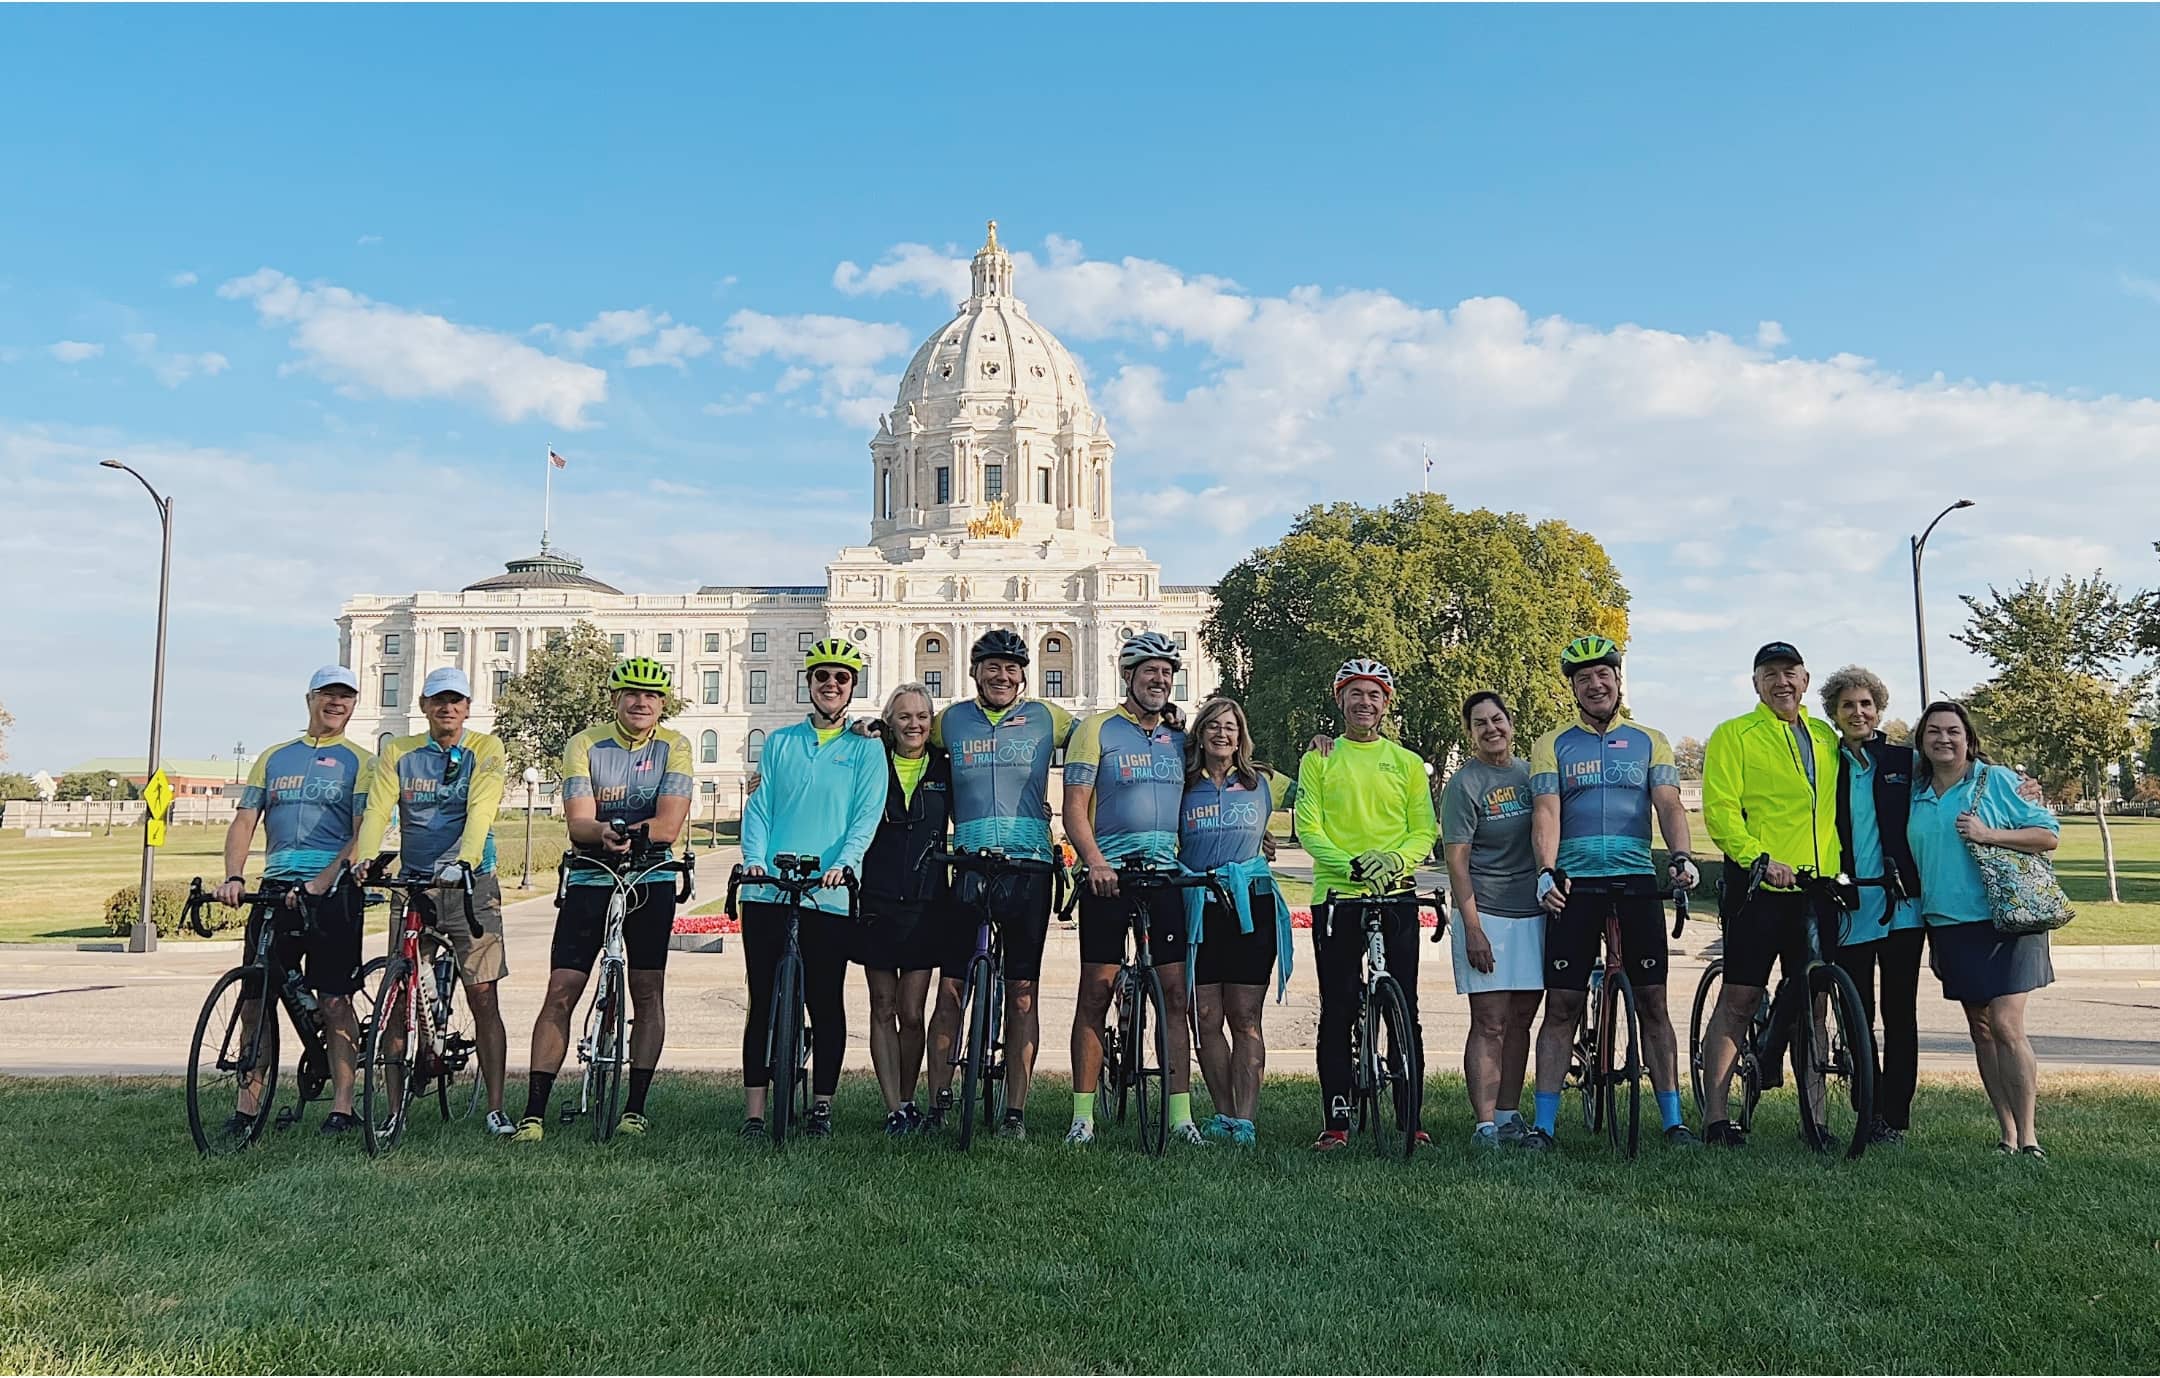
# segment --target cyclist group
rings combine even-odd
[[[1917,1063],[1916,997],[1923,931],[1947,997],[1963,1002],[2006,1152],[2042,1156],[2033,1126],[2034,1061],[2023,1031],[2024,994],[2052,980],[2045,938],[1995,934],[1968,843],[2041,853],[2055,846],[2054,816],[1981,762],[1977,732],[1958,704],[1930,704],[1916,729],[1917,754],[1878,731],[1888,692],[1867,670],[1841,669],[1821,692],[1832,726],[1807,712],[1807,667],[1791,644],[1773,641],[1755,655],[1756,708],[1713,731],[1704,758],[1703,822],[1724,859],[1725,983],[1710,1030],[1700,1141],[1681,1113],[1678,1042],[1668,1008],[1663,892],[1700,882],[1671,745],[1625,710],[1618,645],[1586,635],[1559,655],[1578,715],[1517,756],[1512,711],[1497,692],[1472,694],[1461,711],[1471,750],[1434,807],[1427,764],[1380,732],[1397,688],[1387,665],[1354,658],[1332,680],[1342,735],[1315,741],[1297,771],[1295,833],[1312,857],[1322,1152],[1349,1143],[1354,1032],[1368,935],[1326,920],[1337,902],[1385,900],[1372,951],[1401,988],[1417,1045],[1418,869],[1442,846],[1455,911],[1453,975],[1472,1012],[1464,1061],[1477,1145],[1552,1150],[1571,1047],[1606,934],[1615,931],[1640,1010],[1645,1061],[1668,1146],[1745,1144],[1724,1103],[1726,1076],[1776,960],[1795,972],[1819,898],[1802,878],[1859,871],[1860,905],[1825,919],[1884,1034],[1873,1142],[1898,1142],[1908,1127]],[[898,686],[875,721],[850,716],[865,658],[845,639],[820,640],[804,660],[812,711],[769,737],[744,818],[742,935],[750,994],[743,1049],[747,1137],[762,1135],[772,1074],[765,1040],[775,968],[792,921],[812,1028],[809,1136],[828,1136],[846,1041],[845,970],[863,965],[871,999],[871,1056],[893,1136],[940,1127],[956,1110],[950,1088],[977,913],[995,922],[1003,966],[1003,1138],[1020,1138],[1040,1036],[1038,998],[1053,896],[1048,770],[1064,751],[1063,819],[1077,863],[1080,965],[1071,1047],[1075,1103],[1065,1143],[1091,1144],[1108,1013],[1138,906],[1161,981],[1170,1141],[1250,1144],[1265,1052],[1260,1020],[1270,979],[1283,991],[1293,963],[1292,915],[1269,871],[1276,791],[1237,703],[1214,697],[1186,719],[1171,698],[1182,652],[1167,635],[1141,631],[1120,646],[1121,703],[1080,720],[1026,693],[1030,648],[1012,631],[991,630],[969,650],[974,695],[938,712],[923,684]],[[227,904],[246,890],[240,871],[258,824],[268,829],[267,885],[330,897],[293,951],[323,1001],[335,1100],[324,1133],[353,1129],[354,993],[361,951],[357,888],[396,810],[404,874],[431,874],[443,897],[469,893],[481,936],[450,926],[473,1019],[493,1134],[537,1142],[575,1006],[600,951],[612,862],[638,844],[665,856],[685,830],[693,784],[687,740],[660,722],[671,680],[658,662],[634,657],[612,671],[613,722],[573,738],[560,769],[574,865],[557,921],[522,1118],[503,1114],[506,1039],[494,987],[507,974],[491,824],[504,783],[502,743],[465,727],[471,687],[454,667],[429,674],[420,701],[430,730],[390,742],[376,758],[342,738],[358,682],[349,669],[325,666],[308,685],[309,732],[260,756],[227,840]],[[629,1097],[616,1130],[639,1135],[665,1031],[664,973],[676,899],[670,883],[642,884],[622,923],[634,1010]],[[1137,865],[1210,876],[1212,891],[1153,890],[1120,900],[1120,869]],[[819,883],[793,912],[768,880],[779,856],[819,858]],[[945,845],[1039,866],[953,875],[922,860]],[[1197,1124],[1190,1090],[1193,1032],[1215,1115]],[[1539,1005],[1533,1118],[1519,1108]],[[1668,851],[1662,875],[1652,856],[1653,816]]]

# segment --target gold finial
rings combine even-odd
[[[987,240],[983,251],[994,251],[999,248],[997,237],[997,222],[994,218],[987,221]]]

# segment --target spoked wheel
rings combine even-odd
[[[993,1130],[1002,1125],[1007,1105],[1002,1039],[1005,998],[1003,982],[993,970],[988,993],[987,1035],[981,1100],[983,1124]]]
[[[985,956],[978,956],[971,962],[963,996],[966,1003],[968,1032],[958,1109],[957,1144],[963,1152],[971,1148],[976,1129],[978,1096],[987,1096],[986,1072],[992,1038],[990,1009],[993,979],[990,960]]]
[[[1132,1054],[1137,1045],[1135,1033],[1137,981],[1131,968],[1121,968],[1115,979],[1112,1006],[1103,1039],[1103,1059],[1096,1100],[1097,1121],[1124,1124],[1133,1083]]]
[[[1711,961],[1698,986],[1691,1015],[1689,1040],[1691,1084],[1698,1115],[1707,1121],[1709,1114],[1709,1037],[1725,984],[1722,958]],[[1753,1049],[1753,1024],[1739,1034],[1737,1056],[1725,1082],[1727,1119],[1744,1133],[1750,1130],[1763,1085]]]
[[[768,1067],[768,1127],[774,1146],[784,1145],[796,1112],[797,1077],[802,1060],[805,1029],[805,1014],[802,999],[800,959],[791,953],[783,957],[776,971],[767,1039]]]
[[[361,1108],[364,1144],[370,1157],[387,1155],[399,1146],[409,1122],[411,1106],[425,1088],[415,1072],[415,1061],[423,1060],[430,1033],[428,1000],[415,1001],[412,969],[403,957],[396,957],[383,968],[361,1070]]]
[[[1843,969],[1827,964],[1810,973],[1811,1007],[1826,1000],[1827,1008],[1819,1017],[1812,1008],[1796,1019],[1792,1048],[1804,1136],[1832,1151],[1841,1146],[1847,1159],[1858,1159],[1865,1151],[1874,1113],[1875,1054],[1871,1027],[1854,982]]]
[[[432,1026],[442,1033],[443,1050],[438,1057],[430,1047],[428,1074],[436,1093],[440,1117],[446,1122],[466,1119],[481,1106],[485,1083],[473,1066],[478,1054],[471,1017],[461,1000],[462,986],[454,950],[448,940],[429,930],[420,936],[423,984],[430,990],[433,1009]],[[469,1076],[470,1088],[459,1086],[459,1078]]]
[[[1599,1019],[1603,986],[1603,972],[1593,971],[1571,1047],[1570,1064],[1564,1089],[1576,1089],[1580,1096],[1582,1118],[1585,1129],[1594,1134],[1605,1132],[1604,1099],[1597,1074],[1600,1036]]]
[[[1379,1156],[1409,1158],[1414,1152],[1422,1114],[1423,1074],[1422,1057],[1403,992],[1393,978],[1384,976],[1375,982],[1367,1004],[1361,1046],[1368,1060],[1365,1121]]]
[[[1154,968],[1148,966],[1136,973],[1137,994],[1128,1057],[1132,1067],[1132,1089],[1141,1150],[1151,1155],[1161,1155],[1167,1146],[1167,1029],[1160,978]]]
[[[1633,1159],[1639,1148],[1640,1101],[1644,1069],[1640,1056],[1639,1017],[1632,985],[1622,972],[1607,976],[1600,999],[1597,1079],[1601,1111],[1612,1146]]]
[[[625,975],[623,968],[603,959],[593,1009],[593,1054],[587,1070],[590,1081],[591,1133],[595,1142],[606,1143],[612,1139],[617,1125],[628,1060]]]
[[[267,970],[259,965],[230,969],[214,984],[199,1014],[188,1064],[186,1101],[190,1132],[201,1154],[215,1156],[241,1152],[256,1142],[271,1119],[278,1073],[279,1033],[276,1002],[269,997]],[[243,1100],[253,1101],[252,1111],[241,1110]]]

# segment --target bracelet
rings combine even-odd
[[[238,883],[244,886],[246,882],[246,877],[240,874],[236,874],[227,877],[227,883]]]

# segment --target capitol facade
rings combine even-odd
[[[363,682],[349,735],[365,744],[425,729],[416,696],[428,671],[449,664],[465,669],[475,688],[471,725],[484,731],[492,722],[497,692],[533,651],[581,620],[593,622],[622,655],[647,655],[670,667],[686,706],[671,722],[696,748],[701,806],[735,808],[767,734],[809,711],[800,657],[816,639],[842,635],[861,646],[870,664],[860,695],[873,710],[894,685],[919,679],[941,704],[972,694],[965,655],[976,637],[995,627],[1017,631],[1033,649],[1028,692],[1078,714],[1113,705],[1122,695],[1115,657],[1123,638],[1142,628],[1164,631],[1188,651],[1174,697],[1188,709],[1220,682],[1198,634],[1214,603],[1210,585],[1165,585],[1143,549],[1117,544],[1114,534],[1114,444],[1070,354],[1014,297],[1014,265],[991,227],[972,264],[972,292],[953,319],[922,343],[906,367],[897,401],[870,441],[870,542],[838,551],[821,586],[703,586],[693,593],[627,593],[587,574],[575,559],[544,549],[458,591],[354,596],[339,612],[340,658]]]

